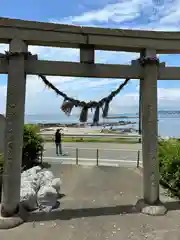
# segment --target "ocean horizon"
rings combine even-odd
[[[168,136],[169,137],[180,137],[180,111],[159,111],[158,114],[158,135],[164,137]],[[25,117],[25,123],[30,123],[34,124],[41,123],[58,123],[62,124],[75,123],[79,123],[79,115],[73,115],[69,117],[62,113],[58,113],[60,114],[26,114]],[[124,127],[130,127],[134,128],[138,130],[138,113],[125,113],[121,114],[117,114],[109,115],[110,116],[123,117],[125,118],[109,119],[104,119],[100,118],[100,122],[108,123],[111,122],[117,122],[121,120],[134,122],[136,123],[125,126],[121,126]],[[90,116],[89,115],[88,122],[92,122],[92,116]],[[129,119],[125,117],[134,117]]]

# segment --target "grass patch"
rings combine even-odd
[[[135,144],[139,142],[138,139],[139,138],[121,138],[123,137],[119,138],[107,138],[109,137],[105,138],[104,137],[102,138],[92,138],[94,137],[89,138],[75,137],[62,137],[62,141],[65,142],[89,142],[106,143],[126,143]],[[46,136],[48,135],[44,136],[42,134],[42,136],[44,140],[44,141],[49,142],[53,142],[54,140],[55,139],[51,136]]]

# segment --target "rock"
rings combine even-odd
[[[139,199],[136,204],[136,209],[140,212],[147,215],[156,216],[162,216],[166,214],[167,213],[167,209],[163,204],[163,203],[159,201],[156,205],[150,205],[145,202],[144,199]]]
[[[50,185],[50,184],[54,178],[54,176],[52,172],[47,170],[46,171],[42,171],[37,174],[38,180],[39,178],[40,187],[48,185]]]
[[[42,186],[38,192],[37,195],[37,199],[38,207],[41,209],[47,208],[51,209],[55,207],[57,204],[57,198],[58,196],[56,191],[53,187],[49,186]]]
[[[51,186],[56,190],[57,194],[60,194],[60,190],[62,183],[60,178],[54,178],[51,183]]]
[[[41,171],[42,171],[41,167],[37,166],[35,167],[34,167],[28,170],[23,172],[21,175],[21,188],[23,188],[28,184],[30,184],[34,191],[37,192],[39,190],[40,186],[40,182],[39,178],[37,174]]]
[[[57,206],[57,200],[60,193],[60,189],[62,183],[60,178],[55,178],[52,172],[47,170],[42,170],[41,167],[35,167],[23,172],[21,175],[21,191],[20,195],[21,199],[21,202],[25,208],[29,210],[33,210],[37,208],[38,207],[42,209],[49,209],[49,210]]]
[[[25,209],[30,210],[30,211],[33,210],[37,209],[37,197],[36,193],[30,184],[27,184],[27,185],[21,188],[20,195],[20,200]]]
[[[42,171],[42,168],[39,166],[34,166],[36,167],[32,167],[32,168],[25,171],[20,175],[22,176],[35,176],[37,173]]]

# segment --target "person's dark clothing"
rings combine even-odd
[[[62,151],[61,138],[61,133],[60,132],[56,132],[55,135],[55,139],[56,149],[56,153],[57,155],[60,154],[62,155]]]
[[[55,143],[61,143],[61,133],[57,132],[56,131],[55,138]]]

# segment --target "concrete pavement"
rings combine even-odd
[[[45,143],[45,150],[43,160],[53,163],[75,164],[78,160],[78,164],[87,165],[96,165],[97,160],[100,165],[110,165],[112,166],[125,165],[127,166],[136,164],[139,159],[140,163],[142,159],[141,144],[124,144],[102,143],[62,143],[63,148],[63,152],[67,153],[66,156],[56,156],[55,147],[54,143]]]
[[[53,211],[49,214],[41,213],[33,213],[26,223],[17,228],[5,231],[0,230],[0,239],[17,240],[22,240],[26,237],[26,240],[38,240],[40,239],[47,240],[51,239],[56,240],[62,239],[75,240],[117,240],[121,239],[124,240],[128,239],[133,240],[176,240],[180,239],[180,226],[179,222],[180,210],[180,206],[178,201],[167,197],[165,192],[162,190],[161,195],[161,199],[169,210],[166,216],[149,216],[139,213],[135,207],[137,200],[142,197],[142,177],[137,170],[132,168],[94,167],[78,167],[70,165],[52,165],[52,170],[56,176],[62,178],[62,192],[66,196],[60,200],[60,209]]]
[[[110,143],[90,142],[65,142],[61,144],[65,147],[77,148],[75,147],[84,148],[91,148],[108,149],[130,149],[135,150],[142,149],[142,144],[138,143],[129,144],[119,143]],[[46,142],[45,144],[45,148],[50,148],[55,145],[54,144],[53,142]]]

